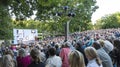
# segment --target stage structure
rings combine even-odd
[[[37,29],[13,29],[13,31],[14,39],[13,44],[24,44],[35,43],[35,39],[38,35],[38,33]]]

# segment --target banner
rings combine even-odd
[[[27,44],[31,42],[34,42],[35,41],[35,37],[39,36],[38,35],[38,33],[37,29],[13,29],[14,40],[13,44]]]

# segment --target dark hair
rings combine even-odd
[[[40,50],[40,47],[38,46],[34,46],[39,50]]]
[[[60,47],[57,45],[55,45],[55,48],[58,49]]]
[[[54,48],[49,48],[48,52],[50,56],[54,56],[56,53],[56,49]]]
[[[116,39],[118,40],[114,40],[114,45],[116,48],[120,48],[120,40]]]
[[[79,47],[83,47],[81,46],[85,44],[81,41],[80,41],[76,43]]]
[[[92,46],[97,50],[101,48],[100,44],[98,42],[94,42]]]

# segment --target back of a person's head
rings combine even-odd
[[[56,53],[56,49],[52,47],[51,49],[50,47],[48,51],[50,56],[54,56]]]
[[[9,55],[4,55],[3,58],[3,67],[14,67],[14,65],[13,61],[12,56],[8,54]]]
[[[116,39],[115,41],[114,39],[114,45],[115,47],[120,49],[120,40]]]
[[[100,46],[103,47],[104,47],[104,40],[101,39],[101,40],[96,41],[99,42]]]
[[[85,54],[88,59],[91,60],[96,59],[97,64],[100,66],[101,65],[101,61],[99,57],[98,56],[96,49],[93,47],[89,47],[85,48]],[[89,57],[90,58],[88,58],[88,57]]]
[[[84,58],[82,54],[83,53],[78,52],[80,51],[74,50],[76,51],[72,51],[69,55],[69,59],[70,67],[85,67]],[[77,61],[77,62],[76,63],[76,61]]]
[[[68,41],[67,41],[63,44],[65,44],[65,47],[70,47],[71,45],[72,44]]]
[[[85,49],[85,55],[92,57],[90,58],[93,59],[97,57],[97,52],[95,48],[93,47],[88,47],[86,48]]]
[[[58,44],[56,44],[55,47],[57,50],[59,48]]]
[[[100,44],[98,42],[94,42],[92,46],[97,50],[101,48]]]
[[[104,46],[103,47],[106,52],[109,53],[113,50],[114,46],[113,45],[110,41],[106,40],[104,42]]]
[[[22,49],[19,49],[19,56],[21,57],[25,57],[26,56],[26,52],[24,48],[20,48]]]
[[[78,45],[80,47],[81,47],[85,44],[81,41],[79,41],[75,44]]]
[[[39,46],[35,46],[35,49],[36,47],[39,51],[40,49],[40,47]]]
[[[10,49],[9,48],[6,52],[6,54],[8,54],[12,56],[13,58],[14,56],[14,54],[12,50]]]
[[[30,54],[32,58],[34,63],[35,61],[36,65],[37,63],[41,62],[40,53],[38,49],[37,48],[33,48],[30,53]]]

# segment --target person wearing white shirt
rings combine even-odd
[[[62,61],[60,57],[55,55],[56,53],[56,52],[55,48],[50,48],[48,52],[49,53],[49,57],[46,61],[46,67],[61,67],[62,65]]]
[[[88,67],[103,67],[102,63],[99,57],[98,56],[96,49],[92,47],[88,47],[86,48],[85,49],[85,54],[88,60],[89,60],[87,66]]]

